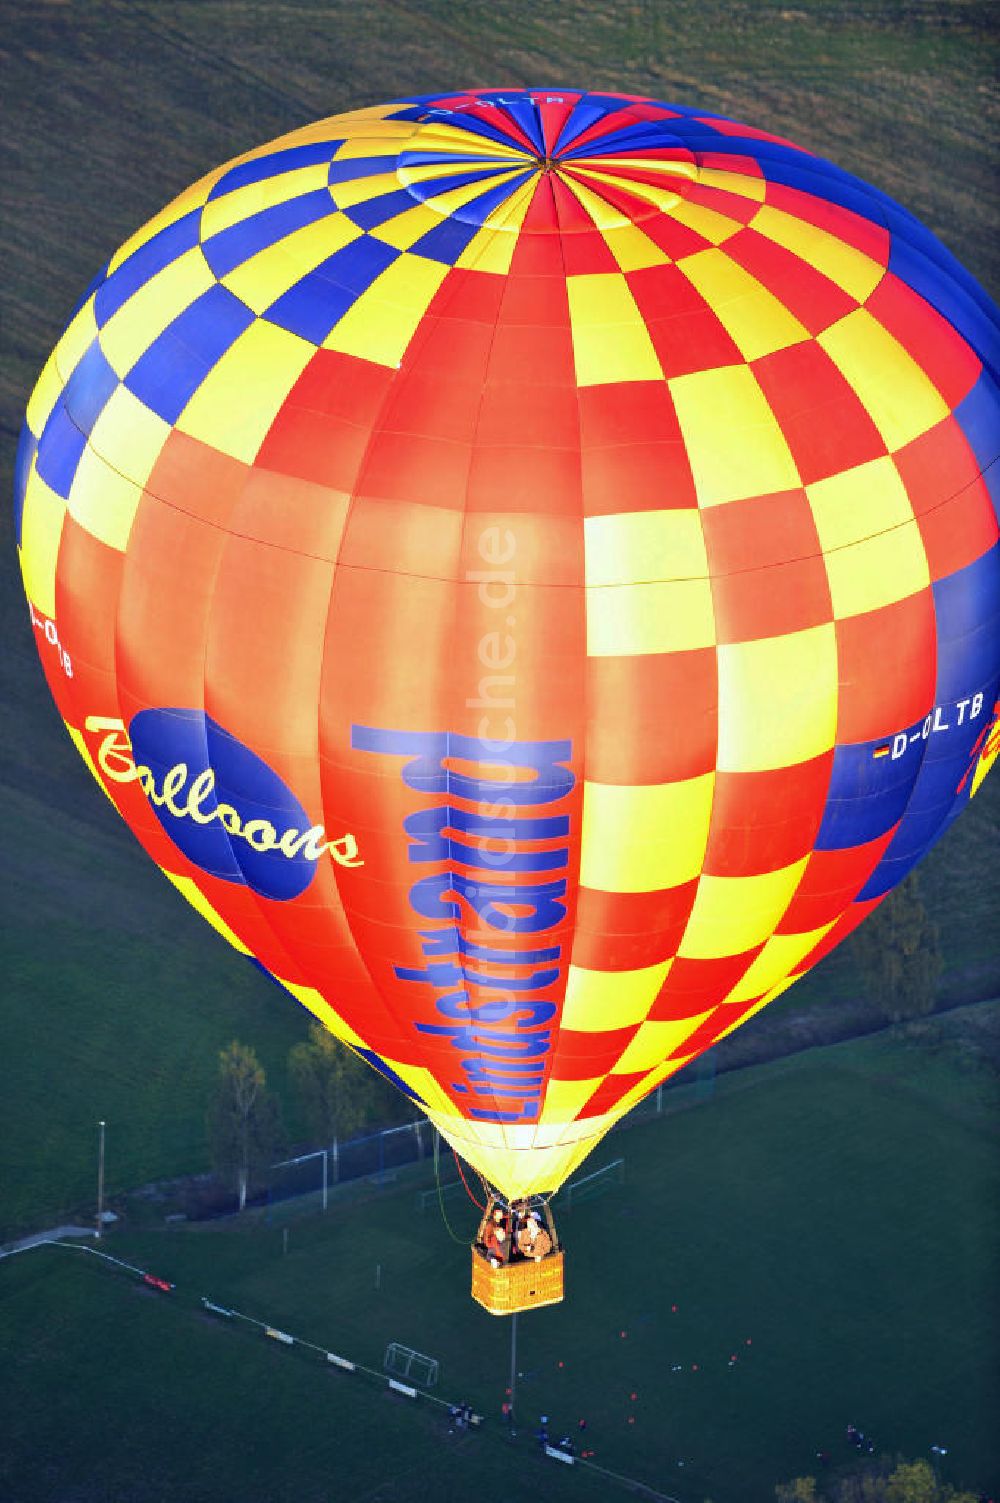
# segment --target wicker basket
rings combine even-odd
[[[537,1262],[531,1259],[520,1260],[495,1268],[474,1248],[472,1254],[472,1297],[492,1315],[506,1315],[560,1302],[563,1297],[564,1253],[560,1251],[549,1255]]]

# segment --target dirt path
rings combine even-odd
[[[0,1258],[4,1258],[44,1243],[70,1238],[96,1237],[95,1227],[70,1224],[64,1224],[50,1230],[39,1232],[15,1241],[3,1244],[0,1248]]]

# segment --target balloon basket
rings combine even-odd
[[[472,1250],[472,1298],[492,1315],[509,1315],[561,1302],[564,1290],[564,1252],[560,1245],[548,1200],[542,1196],[528,1196],[511,1203],[494,1191],[489,1197]]]
[[[491,1314],[499,1316],[508,1315],[561,1302],[564,1294],[564,1253],[560,1251],[551,1253],[537,1261],[531,1258],[495,1267],[474,1247],[472,1251],[472,1298]]]

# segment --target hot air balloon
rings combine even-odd
[[[89,288],[32,393],[18,457],[18,542],[32,625],[53,698],[85,763],[156,864],[221,934],[417,1104],[484,1182],[504,1236],[472,1253],[477,1299],[496,1312],[560,1298],[563,1259],[546,1202],[617,1119],[660,1083],[764,1007],[854,930],[961,812],[995,758],[1000,645],[998,310],[936,239],[886,196],[789,141],[690,107],[578,90],[511,90],[401,99],[309,124],[208,173],[126,242]],[[547,1254],[510,1261],[510,1247],[531,1219]]]

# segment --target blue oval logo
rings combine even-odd
[[[169,838],[192,863],[212,876],[246,885],[263,897],[283,901],[298,897],[312,881],[319,857],[329,848],[323,827],[311,825],[305,810],[280,777],[263,760],[201,710],[181,708],[144,709],[134,716],[128,729],[137,774],[154,813]]]

